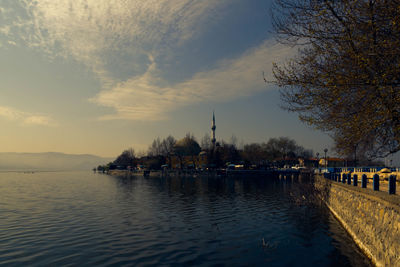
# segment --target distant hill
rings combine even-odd
[[[105,158],[93,155],[85,154],[67,154],[54,152],[38,153],[15,153],[11,152],[1,153],[0,151],[0,171],[21,170],[49,170],[47,171],[56,170],[90,170],[98,165],[107,163],[114,160],[113,158]]]

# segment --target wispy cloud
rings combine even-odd
[[[280,62],[293,53],[293,50],[287,47],[267,41],[260,46],[252,49],[236,59],[221,61],[218,68],[204,72],[198,73],[186,81],[170,86],[158,86],[163,83],[158,76],[157,65],[153,61],[146,73],[140,76],[132,78],[125,82],[118,84],[110,90],[105,90],[101,92],[95,97],[91,101],[100,105],[114,108],[117,112],[111,115],[103,116],[102,119],[160,120],[167,118],[170,111],[184,106],[193,104],[211,101],[228,101],[240,97],[251,95],[262,90],[266,90],[267,85],[263,81],[262,71],[267,70],[267,79],[271,79],[270,69],[273,62]]]
[[[237,58],[220,61],[218,67],[194,74],[182,82],[172,85],[161,78],[162,71],[157,64],[157,58],[181,46],[205,30],[219,19],[218,10],[232,2],[228,0],[123,0],[118,1],[100,0],[44,0],[38,1],[16,0],[0,11],[7,21],[4,26],[0,26],[0,34],[8,36],[10,44],[22,42],[26,45],[44,50],[55,56],[71,56],[76,60],[88,66],[102,80],[103,90],[91,99],[92,103],[113,108],[116,112],[100,117],[104,119],[157,120],[167,118],[170,111],[185,106],[210,101],[226,101],[253,94],[267,88],[263,82],[262,71],[270,72],[272,61],[278,62],[292,52],[289,48],[267,41],[258,47],[251,49]],[[118,67],[116,72],[121,73],[124,67],[129,70],[128,75],[122,79],[117,78],[110,65],[111,60],[117,60]],[[45,118],[31,118],[26,123],[30,122],[38,124],[47,122]],[[24,11],[24,16],[11,12],[13,6]]]
[[[4,26],[0,27],[0,33],[7,35],[11,42],[22,42],[29,46],[46,50],[52,55],[71,56],[90,67],[102,80],[107,85],[113,84],[115,80],[107,68],[107,60],[104,55],[108,53],[120,54],[127,57],[133,54],[152,55],[163,53],[171,47],[182,44],[195,34],[199,34],[209,21],[217,20],[213,10],[229,1],[226,0],[132,0],[120,1],[98,0],[44,0],[38,1],[16,0],[10,3],[7,9],[3,7],[0,11],[7,22]],[[24,17],[16,12],[20,9],[24,9]],[[136,64],[143,65],[143,61]],[[146,67],[142,68],[142,74]]]
[[[30,125],[47,126],[57,126],[57,123],[49,116],[45,115],[35,114],[18,110],[13,108],[4,106],[0,106],[0,117],[2,117],[8,120],[13,121],[19,122],[22,125],[26,125],[26,126]]]

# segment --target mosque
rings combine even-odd
[[[215,114],[213,110],[212,125],[211,129],[212,131],[212,136],[211,134],[212,138],[211,141],[213,145],[213,149],[215,149],[216,143],[215,133],[216,129],[215,118]]]
[[[208,151],[203,150],[196,156],[185,156],[183,159],[183,163],[184,167],[187,167],[192,168],[197,167],[204,168],[208,166],[210,162],[209,161],[210,152],[213,153],[213,152],[219,145],[217,141],[216,143],[216,125],[215,114],[214,110],[212,115],[211,130],[211,141],[212,147],[211,151]],[[171,168],[176,169],[180,168],[180,162],[178,158],[179,157],[173,156],[171,159],[171,163],[169,164]]]

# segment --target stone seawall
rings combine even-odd
[[[369,256],[374,264],[378,266],[400,266],[400,197],[397,195],[390,195],[384,192],[379,192],[350,185],[339,183],[326,179],[321,176],[316,176],[314,185],[322,199],[331,211],[342,224],[362,250]]]

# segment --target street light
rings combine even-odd
[[[327,169],[327,155],[328,149],[326,148],[324,149],[325,157],[325,169]]]

